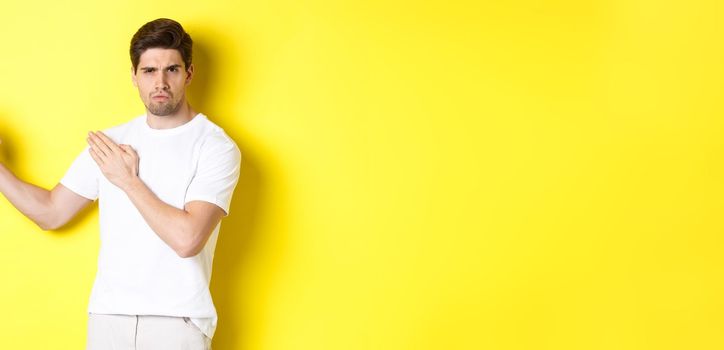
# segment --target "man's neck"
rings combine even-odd
[[[153,129],[169,129],[177,127],[190,121],[198,113],[187,103],[183,103],[181,107],[175,113],[165,116],[157,116],[151,113],[147,109],[147,124]]]

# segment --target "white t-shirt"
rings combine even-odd
[[[216,226],[206,244],[198,255],[188,258],[181,258],[152,230],[124,192],[106,179],[86,149],[76,159],[60,183],[72,191],[91,200],[99,199],[100,231],[100,247],[97,272],[87,312],[103,314],[146,315],[189,317],[209,338],[213,337],[217,322],[217,315],[209,290],[213,258],[220,225]],[[164,202],[181,210],[187,202],[199,200],[215,204],[228,214],[232,195],[239,177],[241,154],[233,140],[203,114],[197,114],[191,121],[171,129],[153,129],[148,126],[145,115],[136,118],[127,123],[104,131],[116,144],[128,144],[136,150],[140,158],[139,178]]]

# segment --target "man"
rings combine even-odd
[[[78,156],[58,185],[49,191],[20,180],[0,162],[0,192],[21,212],[45,230],[53,230],[64,225],[83,208],[95,200],[99,200],[101,242],[97,274],[90,297],[87,349],[209,349],[216,325],[217,316],[209,291],[212,261],[221,219],[228,213],[232,194],[238,180],[241,155],[236,145],[221,129],[191,107],[186,98],[185,90],[192,80],[194,68],[191,62],[192,40],[179,23],[169,19],[157,19],[142,26],[131,40],[132,79],[146,108],[146,113],[125,124],[100,132],[90,132],[87,139],[89,147]]]

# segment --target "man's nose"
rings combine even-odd
[[[167,77],[165,72],[159,72],[156,76],[155,84],[155,88],[157,89],[161,89],[165,90],[169,88],[167,82]]]

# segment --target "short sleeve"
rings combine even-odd
[[[76,158],[60,182],[64,186],[73,192],[92,201],[98,198],[99,181],[98,175],[99,173],[97,165],[90,155],[86,147]]]
[[[214,144],[209,144],[202,147],[196,172],[186,192],[185,203],[197,200],[205,201],[216,205],[222,209],[228,216],[232,195],[238,181],[240,172],[241,154],[238,148],[234,142],[225,138],[222,142],[214,137]]]

